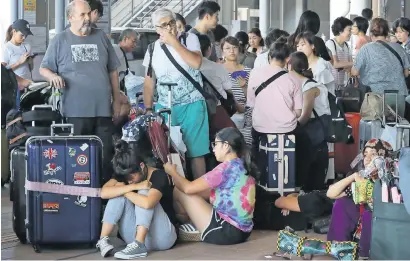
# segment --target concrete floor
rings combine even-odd
[[[153,260],[217,260],[230,260],[234,259],[239,260],[285,260],[277,257],[269,257],[276,249],[277,231],[254,231],[247,243],[230,246],[218,246],[201,243],[183,243],[179,244],[173,249],[166,251],[150,253],[146,259]],[[100,254],[94,249],[81,248],[71,249],[42,249],[42,253],[35,253],[30,245],[24,245],[19,242],[14,233],[12,227],[12,205],[9,199],[7,184],[1,191],[1,259],[22,260],[28,259],[33,260],[62,260],[66,259],[75,260],[97,260],[101,259]],[[305,236],[319,238],[324,238],[324,236],[310,233]],[[120,239],[112,242],[120,248],[123,244]],[[315,260],[328,260],[333,258],[327,257],[314,257]],[[299,235],[305,235],[303,232]],[[115,259],[112,257],[106,259]],[[298,257],[294,260],[300,260]]]

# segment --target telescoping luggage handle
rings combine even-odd
[[[169,130],[167,139],[168,141],[168,148],[172,147],[171,146],[171,140],[170,136],[171,128],[171,117],[172,99],[172,87],[178,85],[177,83],[173,83],[163,82],[158,84],[169,87],[168,88],[168,108],[159,110],[159,114],[168,114],[167,121],[167,125]]]
[[[397,90],[385,90],[383,96],[383,107],[382,105],[383,121],[384,125],[388,124],[387,123],[386,116],[386,110],[385,112],[386,106],[386,94],[395,94],[396,98],[396,103],[395,112],[390,108],[388,109],[395,114],[395,118],[396,116],[395,123],[398,123],[399,118],[398,113],[398,101],[399,91]]]
[[[51,136],[56,136],[54,132],[54,128],[70,128],[70,134],[68,135],[73,136],[74,136],[74,125],[72,124],[52,124],[51,127]]]
[[[402,146],[403,148],[403,137],[404,131],[405,129],[410,130],[410,124],[397,124],[396,126],[397,130],[396,143],[396,149],[400,150]]]

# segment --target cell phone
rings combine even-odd
[[[245,79],[247,76],[247,72],[243,71],[236,71],[232,73],[231,76],[232,78],[237,79],[239,77],[241,77]]]
[[[33,53],[33,54],[29,56],[29,58],[33,58],[37,56],[38,54],[37,53]]]

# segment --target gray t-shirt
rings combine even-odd
[[[385,90],[398,90],[400,95],[407,95],[408,91],[406,85],[403,70],[404,70],[398,58],[388,49],[380,43],[373,42],[365,45],[359,50],[354,63],[354,67],[360,72],[360,78],[363,84],[369,86],[373,92],[383,94]],[[388,43],[400,56],[403,62],[405,68],[409,68],[409,60],[403,48],[398,43]]]
[[[110,41],[102,30],[93,28],[89,36],[79,36],[75,35],[68,29],[58,34],[52,39],[41,64],[41,68],[46,68],[60,75],[65,80],[65,88],[63,89],[62,108],[64,116],[69,117],[112,117],[111,99],[112,95],[112,88],[110,80],[109,73],[115,71],[119,67],[120,63]]]
[[[208,33],[206,34],[209,38],[212,44],[212,49],[210,57],[208,59],[214,62],[217,62],[218,60],[218,58],[216,54],[215,43],[215,38],[213,33],[211,32],[213,31],[208,31]],[[193,27],[190,31],[189,29],[189,33],[192,33],[197,35],[201,35],[203,33],[201,33],[194,28]]]

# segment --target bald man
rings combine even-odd
[[[56,35],[50,43],[40,67],[40,74],[62,91],[62,112],[68,122],[74,124],[74,131],[76,135],[98,135],[103,142],[104,167],[101,182],[108,181],[112,174],[112,168],[110,163],[112,156],[112,142],[113,120],[119,116],[121,106],[118,75],[117,69],[120,63],[110,41],[101,29],[92,28],[90,20],[90,6],[85,0],[73,0],[66,8],[66,16],[70,22],[70,28]]]

